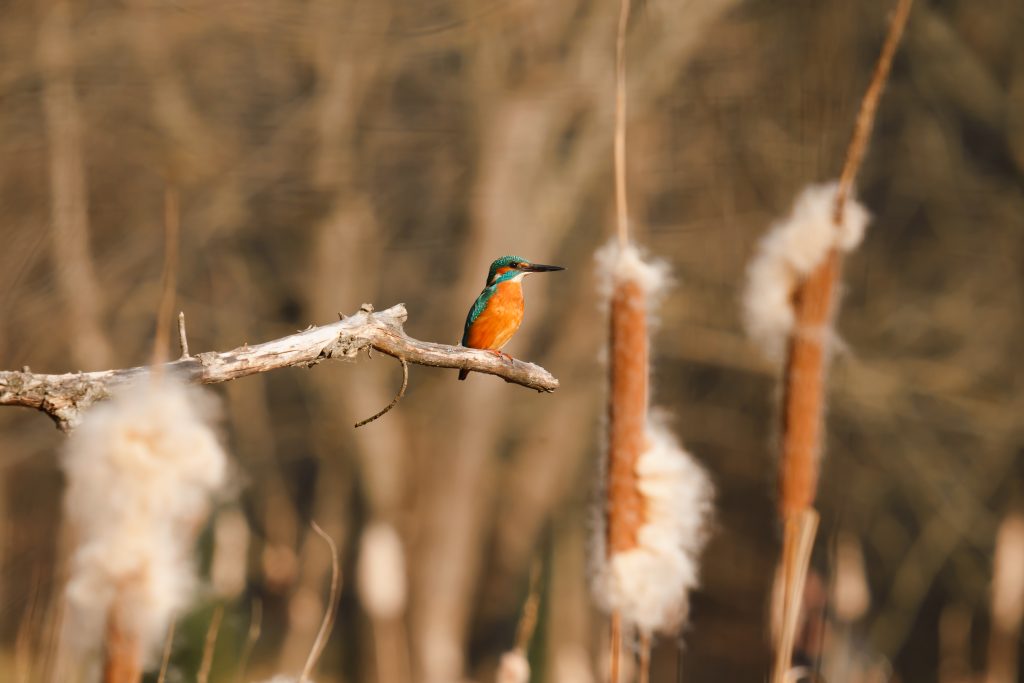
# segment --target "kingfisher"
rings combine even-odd
[[[488,350],[504,358],[512,359],[501,350],[519,328],[523,318],[525,306],[521,281],[530,273],[565,270],[560,266],[537,264],[518,256],[508,255],[494,260],[490,266],[485,287],[475,301],[468,313],[461,344],[465,347]],[[464,380],[470,371],[462,368],[459,374],[459,380]]]

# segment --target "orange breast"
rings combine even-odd
[[[522,321],[524,313],[524,301],[521,284],[517,282],[506,282],[498,285],[496,293],[490,299],[487,306],[470,328],[466,346],[473,348],[499,350],[507,343],[518,329]]]

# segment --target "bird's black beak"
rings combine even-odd
[[[547,272],[564,270],[565,268],[560,266],[539,264],[529,264],[527,265],[523,265],[517,269],[524,272]]]

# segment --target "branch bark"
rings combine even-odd
[[[464,369],[497,376],[509,382],[542,392],[552,392],[560,386],[558,380],[542,367],[526,362],[506,359],[485,351],[416,340],[406,335],[402,327],[408,316],[404,303],[375,313],[371,305],[364,304],[358,313],[331,324],[315,327],[284,337],[253,346],[247,344],[229,351],[201,353],[164,364],[162,369],[195,383],[212,384],[286,367],[311,367],[326,359],[354,359],[362,349],[376,350],[409,363],[441,368]],[[82,412],[120,387],[151,373],[154,367],[143,366],[84,373],[40,374],[29,371],[0,371],[0,404],[31,407],[47,413],[64,432],[74,428],[80,420]]]

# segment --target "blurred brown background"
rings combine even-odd
[[[595,288],[592,252],[611,234],[611,144],[615,3],[580,0],[341,0],[107,1],[7,0],[0,10],[0,368],[58,372],[145,364],[151,353],[163,253],[163,201],[168,185],[180,194],[182,227],[178,307],[186,312],[192,352],[267,340],[372,304],[407,303],[413,337],[455,343],[491,259],[506,252],[568,267],[568,272],[529,279],[527,322],[506,351],[547,366],[563,383],[556,394],[542,396],[488,377],[412,367],[407,397],[386,417],[357,431],[351,425],[388,404],[402,376],[388,357],[271,373],[222,385],[226,437],[237,463],[237,503],[226,502],[214,523],[242,540],[245,583],[207,594],[176,640],[172,678],[190,681],[213,603],[227,605],[212,680],[234,680],[254,604],[262,611],[262,627],[245,679],[300,669],[320,621],[329,559],[306,521],[316,518],[342,545],[345,577],[339,619],[316,680],[376,681],[373,630],[356,597],[354,567],[360,530],[374,518],[397,525],[406,546],[410,591],[405,627],[416,681],[491,680],[497,657],[511,646],[532,558],[544,559],[540,626],[531,655],[537,681],[601,680],[603,622],[589,602],[585,553],[600,445],[604,322]],[[917,2],[885,96],[858,192],[876,219],[847,269],[845,303],[838,327],[846,345],[832,373],[829,440],[819,507],[823,517],[814,562],[828,616],[811,624],[805,650],[829,680],[965,681],[984,667],[994,540],[999,523],[1021,501],[1024,314],[1024,6],[1013,0]],[[773,512],[776,378],[738,328],[738,294],[755,240],[805,184],[834,177],[881,40],[891,2],[647,1],[635,9],[629,40],[629,182],[636,233],[643,244],[672,265],[677,284],[664,301],[655,346],[656,402],[671,411],[678,433],[714,476],[718,517],[687,633],[655,650],[654,681],[763,681],[768,664],[767,603],[779,535]],[[61,579],[59,448],[63,437],[42,414],[0,409],[0,680],[39,680]],[[861,555],[871,600],[836,608],[838,567],[856,587]],[[204,536],[202,565],[217,564],[213,530]]]

